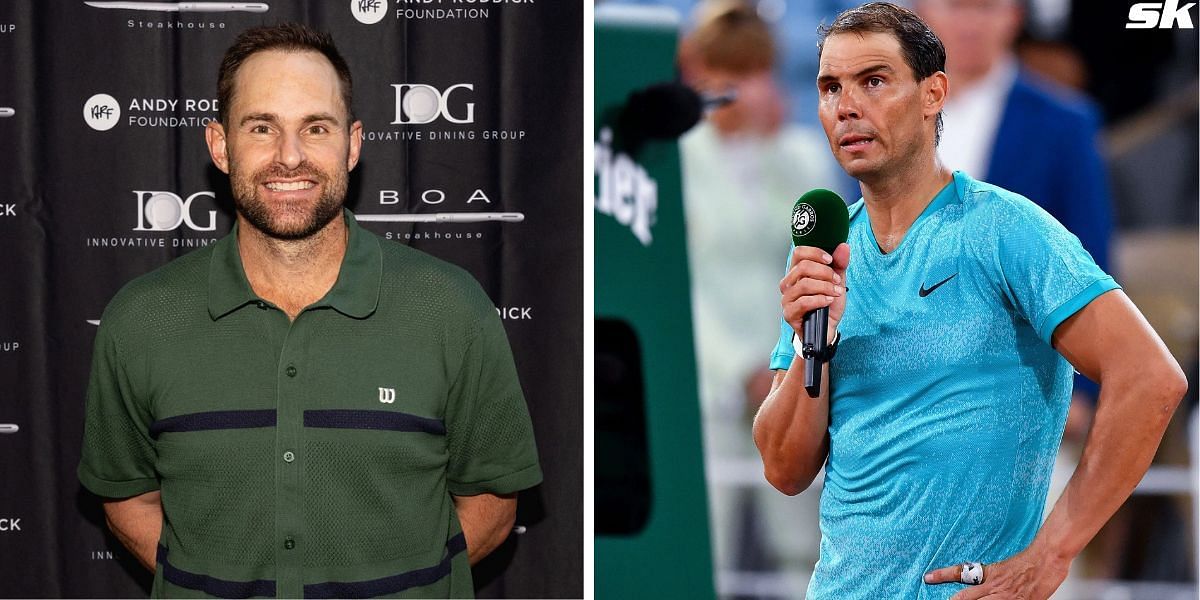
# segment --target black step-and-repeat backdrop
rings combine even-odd
[[[331,32],[353,70],[356,113],[365,125],[362,161],[352,175],[348,204],[368,229],[465,267],[477,277],[504,318],[535,427],[546,483],[521,496],[518,523],[526,528],[474,571],[480,596],[573,597],[582,596],[582,59],[583,3],[557,0],[271,0],[267,2],[182,2],[51,0],[2,0],[0,4],[0,596],[134,597],[148,593],[149,576],[107,531],[97,500],[82,490],[75,477],[82,432],[84,397],[96,322],[111,296],[127,281],[223,236],[234,221],[228,181],[210,162],[203,140],[203,125],[217,118],[215,75],[222,53],[240,31],[255,25],[297,20]]]

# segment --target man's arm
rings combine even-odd
[[[127,549],[150,571],[155,571],[157,545],[161,535],[162,519],[162,509],[160,491],[154,491],[120,500],[105,500],[103,504],[107,523],[110,529]]]
[[[508,536],[514,526],[517,501],[515,494],[497,495],[484,493],[470,496],[453,496],[454,503],[467,545],[469,564],[474,565],[498,547]]]
[[[753,436],[763,460],[765,477],[776,489],[789,496],[797,494],[808,488],[824,464],[828,453],[828,385],[823,386],[821,395],[816,398],[810,397],[804,387],[804,360],[797,358],[789,369],[776,371],[771,390],[755,418],[753,426]],[[829,381],[827,365],[823,374],[823,381]]]
[[[1065,578],[1071,562],[1129,496],[1147,470],[1175,410],[1187,388],[1186,377],[1166,347],[1129,298],[1118,289],[1104,293],[1057,327],[1052,339],[1055,348],[1081,372],[1101,384],[1094,422],[1075,472],[1030,546],[1007,560],[985,567],[985,583],[961,591],[953,600],[970,600],[992,594],[1010,593],[1033,599],[1049,598]],[[925,577],[928,584],[959,580],[957,565],[932,572]]]
[[[810,397],[804,387],[804,360],[797,356],[787,371],[776,371],[771,390],[755,418],[753,426],[753,438],[763,460],[765,477],[777,489],[787,495],[795,495],[807,488],[825,463],[828,452],[828,384],[824,385],[819,398]],[[838,323],[845,309],[844,278],[849,259],[849,245],[841,244],[831,256],[816,248],[802,247],[794,249],[788,272],[780,285],[784,318],[795,330],[800,331],[804,314],[824,306],[830,307],[829,340],[834,340]],[[828,364],[824,368],[823,380],[829,382]]]

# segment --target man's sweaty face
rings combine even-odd
[[[835,158],[848,174],[859,179],[878,173],[886,173],[889,166],[910,156],[918,150],[925,136],[921,100],[921,88],[903,57],[898,40],[888,33],[842,33],[826,38],[821,57],[817,83],[819,95],[818,115]]]

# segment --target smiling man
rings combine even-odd
[[[208,125],[206,137],[213,163],[230,177],[238,217],[232,234],[130,283],[115,296],[104,313],[93,357],[80,481],[103,499],[109,527],[146,567],[155,571],[153,595],[240,597],[472,597],[470,566],[503,542],[514,524],[516,492],[541,482],[530,422],[504,331],[491,301],[467,272],[361,229],[344,206],[349,172],[359,161],[361,123],[353,119],[351,72],[329,37],[297,24],[247,30],[228,49],[219,72],[220,122]]]
[[[914,13],[889,3],[872,3],[843,13],[820,35],[817,111],[836,161],[859,182],[864,197],[850,208],[849,240],[829,255],[817,248],[795,247],[783,282],[781,338],[772,358],[775,382],[753,425],[768,481],[786,494],[798,494],[825,468],[820,514],[821,551],[807,595],[812,599],[945,598],[1047,599],[1065,579],[1070,563],[1131,492],[1145,472],[1187,384],[1181,370],[1139,311],[1064,228],[1028,199],[945,168],[936,157],[942,108],[950,88],[942,43]],[[1095,421],[1074,476],[1044,522],[1042,518],[1052,464],[1064,429],[1073,368],[1101,384]],[[830,343],[837,350],[828,365],[827,388],[811,398],[803,386],[803,361],[795,361],[792,340],[806,312],[829,306]]]

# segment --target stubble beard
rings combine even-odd
[[[343,169],[331,175],[320,170],[307,161],[290,170],[274,165],[251,174],[244,173],[238,166],[237,161],[230,156],[230,175],[232,192],[237,212],[252,226],[266,235],[279,240],[292,241],[307,239],[315,235],[341,214],[347,190],[348,173]],[[299,220],[294,219],[298,211],[282,207],[272,207],[262,196],[262,183],[273,178],[291,178],[302,177],[313,179],[322,191],[316,203],[311,207],[303,207],[304,212]]]

